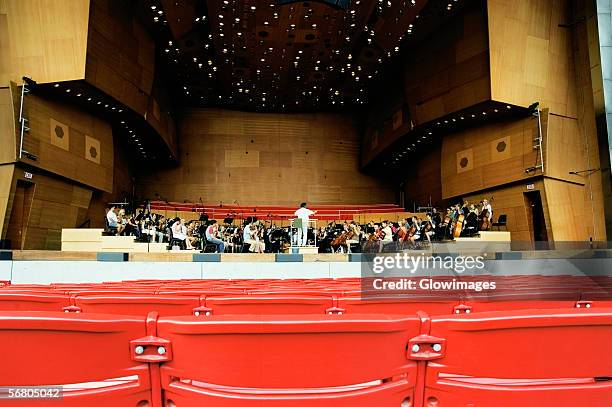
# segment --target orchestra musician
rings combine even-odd
[[[243,242],[250,245],[249,251],[255,253],[264,253],[265,249],[265,243],[259,240],[259,233],[256,222],[251,222],[247,221],[244,226],[243,235]]]
[[[483,211],[486,210],[488,211],[488,222],[491,223],[493,218],[493,211],[492,207],[490,203],[487,199],[483,199],[482,203]]]
[[[216,246],[216,251],[219,253],[223,253],[225,249],[225,244],[219,237],[219,226],[216,220],[209,220],[209,224],[206,229],[205,234],[206,241]]]
[[[382,233],[382,238],[379,242],[379,252],[383,252],[381,251],[387,246],[393,243],[393,232],[390,224],[388,220],[384,220],[381,227]]]
[[[479,230],[479,226],[478,211],[474,204],[469,205],[469,211],[465,218],[464,227],[462,235],[465,236],[470,237],[476,234]]]
[[[415,216],[413,216],[410,221],[410,227],[408,231],[408,235],[407,237],[408,241],[412,247],[416,247],[416,243],[421,237],[421,223],[419,218]]]

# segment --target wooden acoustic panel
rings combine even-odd
[[[490,142],[490,152],[491,162],[496,162],[505,160],[511,158],[511,149],[512,149],[510,136],[506,136],[501,138],[494,140]]]
[[[456,169],[458,174],[463,172],[472,170],[474,168],[473,157],[473,149],[468,149],[456,153]]]
[[[51,1],[35,0],[2,0],[0,4],[0,81],[5,87],[11,80],[21,83],[23,76],[27,76],[40,83],[44,83],[83,79],[85,75],[85,58],[87,46],[87,37],[90,0]]]
[[[85,112],[71,105],[44,97],[31,94],[27,98],[24,107],[24,111],[29,120],[30,131],[25,135],[23,144],[25,150],[37,156],[37,160],[31,160],[25,157],[21,160],[35,167],[43,169],[99,190],[112,192],[113,182],[114,149],[111,125],[97,117]],[[19,135],[13,134],[16,140]]]
[[[456,157],[456,160],[442,160],[441,165],[442,194],[443,198],[457,197],[469,193],[529,178],[540,173],[526,173],[526,169],[536,165],[539,156],[533,148],[533,141],[537,136],[537,122],[535,118],[528,118],[488,124],[444,136],[442,146],[442,157]]]
[[[150,174],[137,178],[138,194],[152,198],[162,197],[171,201],[212,202],[263,204],[295,205],[303,201],[315,203],[343,203],[350,204],[395,202],[393,187],[385,181],[360,173],[358,160],[359,132],[351,116],[328,114],[267,114],[214,109],[193,109],[187,111],[180,122],[181,155],[179,167],[170,169],[152,169]]]
[[[70,139],[69,126],[54,119],[50,117],[49,121],[50,129],[50,144],[68,151],[70,146]]]
[[[19,183],[28,185],[27,204],[29,209],[23,212],[24,219],[17,219],[25,228],[23,235],[23,249],[30,250],[34,249],[59,250],[61,245],[61,228],[75,228],[86,220],[87,213],[86,209],[89,205],[92,195],[92,189],[78,185],[73,182],[59,177],[49,176],[41,171],[28,169],[32,173],[32,178],[25,178],[23,168],[17,166],[9,179],[13,185]],[[5,231],[18,229],[18,225],[5,224]],[[9,213],[13,210],[13,203],[9,202],[7,209]],[[19,217],[11,217],[10,220],[15,220]],[[11,193],[15,194],[14,186]]]
[[[410,58],[406,58],[402,67],[403,77],[392,77],[383,84],[370,105],[365,134],[362,145],[362,166],[373,160],[388,146],[416,126],[435,120],[486,101],[491,100],[491,85],[489,65],[489,47],[487,33],[487,17],[485,8],[475,7],[451,20],[420,44],[411,49]],[[399,106],[406,106],[400,127],[394,119]]]
[[[14,103],[13,98],[12,88],[0,88],[0,147],[0,164],[11,163],[16,160],[16,151],[17,147],[15,121]]]
[[[132,15],[131,8],[124,6],[123,2],[112,0],[92,0],[91,5],[91,12],[89,23],[85,77],[86,81],[129,107],[144,116],[149,106],[149,97],[152,93],[155,61],[155,43],[139,21]]]
[[[92,137],[85,135],[85,157],[86,159],[100,165],[101,160],[100,156],[101,154],[100,141]]]
[[[575,52],[572,37],[573,31],[562,25],[574,19],[570,13],[570,0],[539,1],[525,0],[488,0],[487,4],[490,53],[491,85],[492,99],[498,101],[526,107],[538,101],[541,106],[550,108],[551,113],[572,117],[577,117],[577,106],[574,56]]]

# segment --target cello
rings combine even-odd
[[[491,226],[489,218],[489,213],[488,209],[483,209],[483,210],[479,216],[479,230],[481,231],[485,231],[489,230]]]

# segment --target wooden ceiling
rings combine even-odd
[[[343,10],[318,1],[301,1],[283,5],[277,5],[275,0],[138,0],[139,13],[144,21],[155,33],[159,55],[157,68],[162,70],[166,85],[183,106],[223,106],[242,109],[268,111],[295,111],[341,109],[367,103],[368,87],[375,83],[385,64],[401,52],[419,19],[419,14],[429,0],[350,0],[348,9]],[[456,0],[443,1],[451,8]]]

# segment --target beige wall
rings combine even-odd
[[[87,45],[87,33],[89,17],[89,0],[0,0],[0,86],[7,86],[11,80],[21,83],[23,75],[43,83],[82,79],[85,75],[85,57]]]
[[[559,24],[571,22],[572,18],[569,14],[569,0],[487,0],[492,100],[498,101],[526,107],[537,101],[553,113],[576,118],[577,112],[576,86],[572,42],[572,28],[558,27]]]
[[[314,203],[385,203],[396,202],[392,188],[379,179],[361,174],[358,169],[359,145],[358,128],[349,116],[326,114],[270,114],[211,109],[195,109],[186,112],[180,125],[180,164],[177,168],[157,171],[138,180],[139,194],[154,199],[157,194],[167,200],[197,202],[200,198],[207,203],[232,203],[236,200],[245,204],[274,204],[293,205],[304,200]]]

